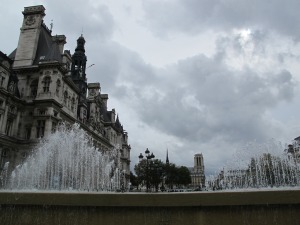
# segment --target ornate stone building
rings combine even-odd
[[[201,188],[205,187],[205,181],[204,164],[203,156],[200,152],[200,154],[195,154],[194,157],[194,167],[190,169],[191,175],[191,182],[192,180],[191,186],[194,188]]]
[[[110,150],[118,147],[120,154],[121,168],[127,183],[129,182],[130,168],[130,146],[128,142],[128,134],[123,128],[113,108],[110,112],[107,108],[108,95],[101,93],[100,83],[87,83],[86,65],[87,59],[85,52],[85,40],[83,36],[78,38],[75,53],[71,54],[70,50],[63,50],[67,38],[63,35],[51,35],[52,31],[47,28],[43,21],[45,14],[45,8],[41,5],[29,7],[25,7],[23,13],[24,17],[21,29],[17,48],[8,56],[0,51],[0,173],[6,161],[10,161],[10,170],[26,158],[32,148],[40,138],[46,137],[55,131],[57,125],[63,121],[68,124],[78,123],[88,133],[96,147],[105,150]]]

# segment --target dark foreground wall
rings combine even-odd
[[[235,224],[240,225],[244,224],[255,225],[265,224],[300,225],[300,190],[286,191],[233,192],[209,192],[187,193],[161,194],[138,194],[128,193],[120,194],[76,193],[28,193],[0,192],[0,225],[16,224],[61,225],[68,224],[72,225],[83,224],[112,225],[204,225]]]

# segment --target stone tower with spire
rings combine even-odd
[[[77,116],[83,120],[87,120],[87,99],[86,101],[87,90],[88,84],[87,86],[86,70],[86,66],[87,58],[85,54],[85,40],[82,34],[77,40],[77,46],[75,50],[75,52],[72,56],[71,75],[73,82],[75,83],[79,90],[79,96],[78,105]]]
[[[169,164],[168,149],[167,148],[166,160],[166,164]]]

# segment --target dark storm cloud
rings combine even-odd
[[[196,33],[208,30],[226,31],[229,29],[250,27],[276,30],[277,32],[292,36],[298,39],[300,36],[300,32],[299,28],[300,18],[298,11],[300,7],[300,2],[297,0],[288,0],[283,3],[281,0],[265,1],[256,0],[250,1],[230,0],[226,1],[216,0],[193,0],[155,1],[150,0],[144,1],[145,19],[145,23],[159,35],[164,35],[173,32],[182,31],[180,32]]]

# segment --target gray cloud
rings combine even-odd
[[[250,1],[231,0],[229,1],[189,0],[160,1],[148,1],[144,1],[145,19],[144,23],[148,25],[157,35],[165,35],[171,32],[177,32],[198,33],[207,30],[224,31],[235,28],[259,28],[276,30],[279,33],[283,33],[287,35],[295,37],[297,40],[300,36],[300,32],[298,28],[300,21],[300,17],[298,11],[300,7],[300,2],[296,0],[292,0],[286,1],[283,5],[281,0],[267,1],[262,1],[258,0]]]
[[[230,142],[243,142],[256,139],[262,141],[272,137],[280,129],[266,117],[266,111],[273,108],[282,101],[288,101],[293,98],[295,85],[292,74],[287,69],[259,74],[251,68],[245,68],[241,70],[232,70],[224,62],[226,58],[220,59],[218,55],[210,58],[203,55],[199,55],[182,60],[163,69],[156,69],[147,64],[136,54],[124,49],[118,49],[118,60],[114,63],[119,66],[115,80],[114,87],[110,93],[115,97],[127,102],[128,106],[135,108],[143,122],[161,131],[183,140],[198,141],[206,142],[214,139],[219,136]]]
[[[236,149],[248,142],[256,140],[261,143],[273,137],[281,137],[289,128],[285,126],[283,118],[288,114],[280,107],[293,104],[294,113],[290,112],[296,122],[298,105],[295,106],[295,99],[299,98],[299,70],[298,66],[300,45],[295,41],[299,36],[299,18],[297,10],[300,2],[291,0],[284,3],[280,1],[207,1],[186,0],[162,1],[144,1],[143,8],[145,14],[143,24],[159,36],[179,36],[183,33],[187,36],[193,36],[202,32],[211,31],[216,39],[214,54],[209,56],[199,52],[160,68],[145,62],[141,54],[117,42],[115,38],[116,32],[120,27],[112,5],[97,1],[87,1],[85,5],[78,1],[64,1],[63,4],[55,0],[44,3],[47,15],[45,19],[47,24],[54,20],[53,34],[66,34],[68,43],[65,48],[74,52],[76,41],[82,31],[86,41],[86,52],[88,59],[88,65],[96,64],[87,70],[88,82],[100,82],[103,93],[109,93],[109,107],[116,109],[125,128],[129,133],[129,140],[132,147],[132,162],[136,158],[141,149],[153,146],[154,153],[160,158],[164,159],[166,147],[164,143],[168,143],[171,160],[177,164],[192,165],[194,153],[203,152],[206,165],[207,173],[211,173],[229,159]],[[12,27],[4,24],[7,37],[1,39],[4,49],[0,49],[8,53],[16,47],[22,16],[21,12],[26,5],[21,6],[17,16],[13,1],[7,1],[6,9],[8,18],[19,18],[19,23]],[[242,28],[251,28],[251,33],[247,40],[233,30]],[[4,13],[0,13],[0,18],[5,21]],[[152,52],[160,54],[161,48]],[[281,116],[275,117],[274,109]],[[293,134],[298,132],[296,123]],[[133,12],[125,15],[135,16]],[[16,40],[7,40],[12,36]],[[201,46],[206,44],[199,42]],[[174,50],[179,46],[173,46]]]

